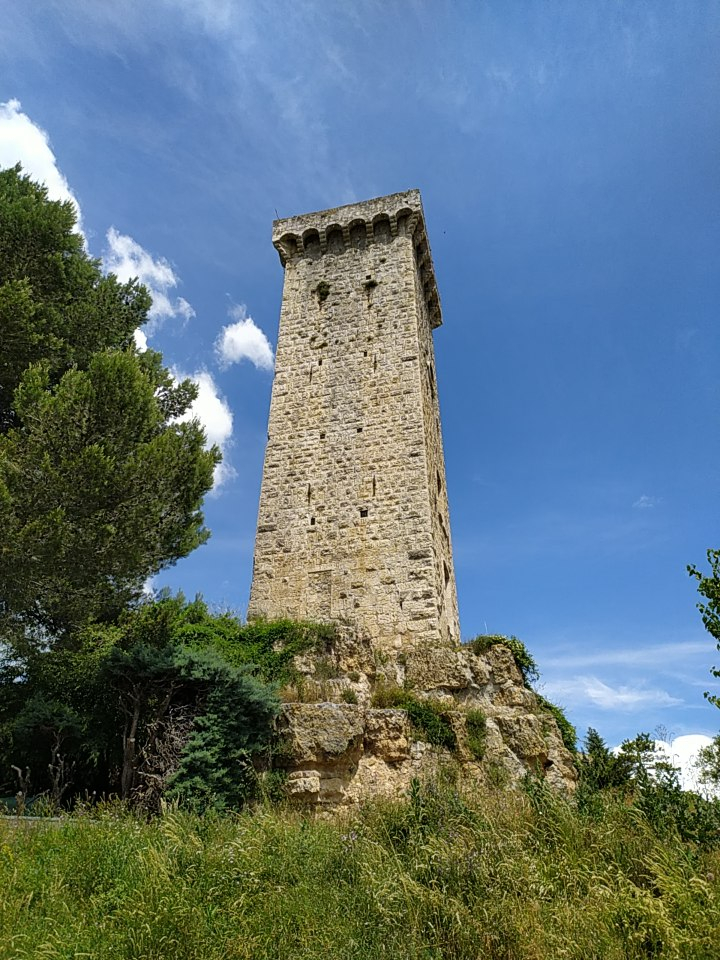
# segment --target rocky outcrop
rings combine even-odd
[[[354,644],[352,630],[345,628],[322,664],[321,673],[328,673],[328,658],[336,675],[320,684],[312,672],[318,668],[309,657],[301,665],[307,676],[306,689],[331,690],[333,699],[322,702],[292,702],[284,704],[278,724],[278,765],[287,771],[287,793],[298,802],[319,807],[339,807],[377,796],[399,796],[408,790],[413,779],[432,776],[440,765],[454,764],[468,777],[491,784],[512,783],[530,772],[542,777],[559,790],[573,790],[577,779],[572,755],[564,744],[556,722],[533,691],[526,687],[511,651],[500,643],[477,655],[468,647],[412,651],[395,660],[376,661],[360,638]],[[411,723],[406,709],[373,707],[373,697],[390,686],[412,692],[416,699],[433,702],[455,732],[456,747],[452,750],[427,744]],[[468,718],[484,718],[484,742],[482,752],[468,737]]]

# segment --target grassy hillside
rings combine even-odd
[[[112,958],[294,960],[493,958],[607,960],[655,957],[687,960],[716,957],[720,940],[720,851],[681,840],[672,831],[661,837],[636,806],[618,798],[600,797],[582,814],[569,802],[540,789],[465,796],[450,787],[418,787],[406,801],[365,806],[354,818],[335,822],[314,821],[289,810],[269,807],[226,818],[172,812],[147,823],[114,808],[53,826],[0,824],[0,958]]]

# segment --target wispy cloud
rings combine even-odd
[[[662,498],[658,497],[650,496],[644,494],[632,503],[633,508],[642,510],[651,509],[657,506],[662,502]]]
[[[20,101],[12,99],[0,104],[0,168],[6,168],[21,163],[25,173],[46,185],[50,199],[71,202],[75,208],[77,217],[77,230],[82,234],[82,222],[80,206],[65,177],[60,170],[47,132],[31,120],[29,116],[22,111]]]
[[[631,646],[613,649],[601,649],[578,653],[570,651],[547,655],[543,659],[543,664],[546,668],[574,670],[605,666],[641,666],[656,668],[660,664],[666,665],[674,663],[684,664],[691,655],[698,654],[707,655],[708,643],[704,641],[682,641],[655,645]]]
[[[112,226],[107,233],[107,246],[103,256],[103,263],[106,270],[115,274],[122,283],[137,277],[148,289],[153,301],[149,314],[151,322],[150,333],[166,320],[171,318],[179,320],[183,325],[196,315],[191,305],[182,297],[171,298],[170,293],[179,283],[179,279],[168,261],[161,257],[155,258],[130,236],[120,233]]]
[[[239,305],[230,309],[230,316],[234,318],[235,322],[224,327],[216,340],[215,349],[219,364],[224,369],[232,364],[247,359],[260,369],[272,370],[274,363],[273,350],[265,334],[248,315],[244,306]]]
[[[597,677],[580,675],[569,679],[552,681],[543,685],[545,694],[567,706],[587,705],[588,702],[602,709],[620,712],[633,712],[642,708],[675,706],[683,703],[682,699],[673,696],[664,690],[643,685],[629,685],[623,684],[612,686]]]

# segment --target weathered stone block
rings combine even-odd
[[[362,747],[364,728],[364,719],[362,707],[356,705],[332,703],[292,703],[284,705],[279,719],[278,730],[289,765],[298,765],[310,762],[321,762],[347,760],[359,754]]]
[[[450,690],[461,690],[469,687],[474,679],[462,651],[454,648],[440,646],[430,649],[420,645],[406,653],[406,679],[411,688],[426,691],[438,688]]]
[[[388,709],[369,709],[366,714],[366,722],[364,740],[365,751],[374,755],[390,763],[396,763],[408,758],[410,747],[409,740],[410,732],[407,714],[404,710]]]

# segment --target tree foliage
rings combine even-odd
[[[63,761],[73,780],[64,784],[68,799],[84,791],[117,795],[155,810],[167,789],[187,803],[236,807],[247,797],[253,785],[254,759],[268,742],[279,705],[272,686],[253,673],[240,652],[235,658],[228,655],[234,645],[243,646],[243,625],[230,615],[214,615],[200,599],[188,603],[180,594],[147,601],[125,612],[113,625],[93,624],[74,637],[74,645],[29,652],[21,670],[11,660],[0,671],[0,712],[0,787],[12,793],[11,767],[29,768],[33,792],[53,793],[51,764]]]
[[[127,604],[140,596],[145,579],[184,556],[208,538],[200,508],[220,455],[217,449],[204,450],[205,435],[198,421],[177,422],[197,394],[191,382],[175,383],[156,352],[137,353],[132,332],[146,320],[151,298],[135,280],[121,285],[114,276],[103,276],[99,263],[86,254],[71,204],[48,201],[46,190],[20,174],[19,167],[0,172],[0,327],[4,333],[0,364],[0,629],[19,646],[28,641],[44,643],[67,637],[90,621],[112,622]]]
[[[151,301],[147,290],[134,280],[121,285],[113,275],[102,275],[99,262],[89,257],[84,249],[82,236],[75,231],[76,217],[72,202],[49,202],[46,188],[23,176],[19,166],[0,171],[0,328],[3,334],[3,348],[0,360],[0,430],[5,430],[15,422],[14,400],[15,392],[28,366],[41,362],[46,366],[52,383],[56,383],[65,372],[74,366],[84,369],[96,353],[108,348],[125,349],[131,347],[134,330],[145,322]]]
[[[706,629],[714,639],[717,647],[720,652],[720,550],[707,550],[707,559],[710,566],[710,575],[704,574],[693,565],[688,566],[689,575],[698,581],[698,593],[705,599],[697,605],[702,617],[703,623]],[[720,707],[720,696],[707,691],[704,696],[714,705]],[[711,667],[711,673],[714,678],[720,680],[720,667]]]

